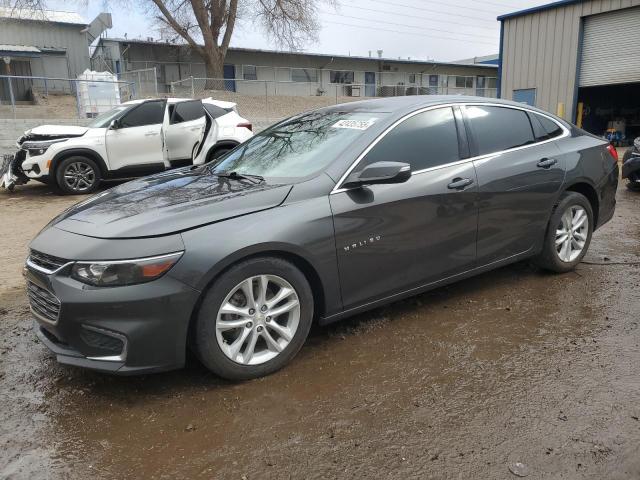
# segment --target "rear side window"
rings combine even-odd
[[[227,114],[231,112],[233,110],[229,109],[225,109],[215,105],[211,104],[203,103],[204,107],[211,117],[215,119]]]
[[[178,103],[174,106],[171,117],[171,124],[179,123],[194,120],[200,118],[204,115],[204,110],[200,101],[187,101]]]
[[[122,128],[136,127],[159,124],[163,122],[165,106],[165,101],[153,101],[151,102],[146,102],[138,106],[124,116],[120,121]]]
[[[531,123],[525,111],[503,107],[469,105],[465,110],[474,135],[478,150],[478,155],[484,155],[530,144],[535,141]]]
[[[458,161],[460,157],[456,124],[452,109],[448,107],[428,111],[414,115],[401,123],[392,130],[375,145],[366,155],[358,166],[357,171],[361,170],[367,165],[380,161],[396,161],[410,164],[412,171],[416,171]]]

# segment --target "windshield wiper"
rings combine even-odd
[[[222,171],[220,172],[214,172],[214,174],[220,177],[225,178],[229,178],[239,180],[248,180],[258,184],[258,183],[262,183],[266,180],[261,175],[245,174],[241,174],[235,171],[227,172],[229,171]]]

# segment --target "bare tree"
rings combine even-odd
[[[316,39],[319,26],[317,19],[318,7],[320,3],[334,4],[336,0],[149,0],[156,11],[156,17],[160,23],[184,39],[190,47],[203,57],[208,78],[222,79],[224,75],[223,70],[224,60],[236,25],[241,20],[248,20],[260,26],[265,33],[279,45],[294,50],[299,49],[305,41]]]

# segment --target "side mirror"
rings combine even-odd
[[[117,119],[115,119],[111,121],[109,125],[109,129],[116,130],[120,128],[121,126],[120,121]]]
[[[408,163],[380,161],[382,162],[376,162],[365,167],[361,172],[349,175],[343,185],[345,187],[354,187],[375,184],[394,184],[406,182],[411,176],[411,167]]]

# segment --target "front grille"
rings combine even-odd
[[[49,273],[51,273],[57,270],[64,265],[68,263],[68,260],[57,257],[50,255],[45,254],[32,249],[28,258],[30,262],[44,270]]]
[[[57,297],[48,291],[32,282],[27,282],[27,292],[30,304],[31,307],[36,314],[52,322],[57,322],[60,310],[60,302]]]
[[[82,339],[87,345],[100,350],[105,354],[118,355],[122,353],[124,346],[124,342],[120,339],[115,337],[98,331],[88,327],[84,327],[82,330],[80,335]]]

